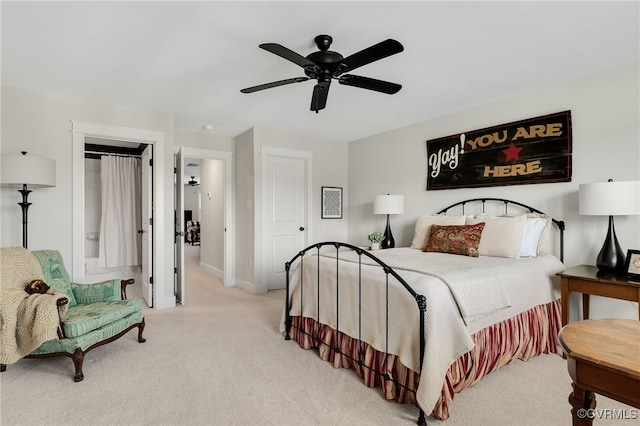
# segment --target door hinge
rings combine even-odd
[[[149,283],[152,284],[153,284],[153,276],[149,277]]]
[[[153,167],[153,159],[150,159],[149,162],[149,166]]]
[[[178,272],[178,268],[176,267],[174,267],[174,273],[177,274]]]
[[[153,226],[153,218],[149,218],[149,225],[152,226]]]
[[[174,174],[177,174],[177,167],[174,167]]]

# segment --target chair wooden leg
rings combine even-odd
[[[139,329],[138,334],[138,339],[139,343],[143,343],[146,342],[146,339],[142,337],[143,331],[145,327],[145,322],[144,317],[142,321],[138,326]]]
[[[72,359],[74,363],[75,369],[74,382],[79,382],[84,379],[84,375],[82,370],[85,353],[78,347],[73,354]]]

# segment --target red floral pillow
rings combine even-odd
[[[444,226],[438,225],[432,225],[426,246],[423,251],[428,252],[439,252],[478,257],[478,249],[485,223],[484,221],[473,225],[448,225]]]

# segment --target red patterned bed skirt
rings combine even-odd
[[[560,299],[547,304],[539,305],[506,320],[483,329],[472,335],[475,346],[471,351],[454,361],[447,371],[439,399],[431,414],[438,419],[445,419],[449,417],[449,408],[455,394],[474,384],[487,374],[517,358],[525,360],[543,353],[557,353],[558,334],[561,327],[561,310]],[[402,365],[395,355],[387,355],[374,349],[366,343],[350,337],[310,318],[292,317],[291,337],[304,349],[317,348],[321,359],[333,363],[334,367],[350,368],[355,371],[368,387],[381,386],[384,399],[392,399],[399,403],[416,403],[415,392],[421,375]],[[386,373],[394,380],[384,380],[382,376]],[[336,342],[340,352],[335,351]]]

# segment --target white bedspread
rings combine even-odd
[[[434,276],[443,281],[449,288],[456,302],[465,324],[469,324],[475,320],[494,312],[511,306],[509,298],[504,288],[511,278],[505,273],[512,265],[494,257],[471,258],[467,256],[453,256],[439,253],[427,254],[419,250],[405,248],[376,252],[377,257],[395,270],[412,271]],[[341,260],[357,263],[360,257],[353,251],[342,251],[339,256]],[[361,262],[371,265],[377,265],[375,261],[363,255]],[[323,255],[335,258],[336,252]]]
[[[336,280],[336,252],[320,256],[306,256],[302,267],[297,267],[291,277],[291,314],[309,317],[360,340],[367,342],[377,350],[397,355],[404,365],[422,374],[417,393],[417,400],[426,413],[430,413],[438,399],[446,372],[452,362],[473,348],[471,333],[494,323],[501,321],[539,304],[555,300],[553,277],[565,267],[553,255],[529,259],[511,259],[491,257],[474,258],[440,253],[426,253],[410,247],[378,251],[373,254],[395,270],[417,293],[425,296],[427,304],[425,319],[425,352],[423,366],[420,370],[419,325],[419,311],[416,300],[393,276],[389,275],[389,290],[387,295],[384,271],[366,256],[361,256],[362,272],[359,280],[357,253],[349,251],[340,251],[339,280]],[[323,279],[318,300],[317,269],[319,264]],[[386,297],[389,298],[389,322],[384,314]],[[336,312],[336,289],[339,285],[340,310]],[[299,285],[301,268],[304,284],[302,292]]]

